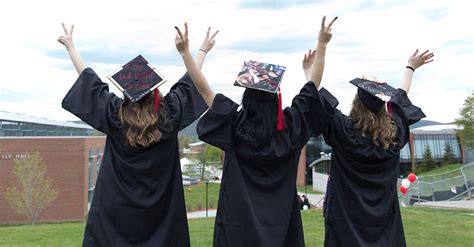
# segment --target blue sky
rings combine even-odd
[[[0,27],[2,31],[0,95],[0,111],[7,111],[64,121],[77,119],[60,107],[62,99],[77,77],[76,73],[63,46],[55,41],[62,33],[61,22],[75,25],[74,39],[77,48],[88,64],[108,83],[106,76],[140,53],[157,67],[168,80],[161,88],[165,93],[186,70],[174,45],[175,26],[182,26],[185,20],[189,22],[191,50],[197,51],[208,26],[220,30],[215,47],[208,55],[203,70],[214,90],[225,94],[239,103],[243,90],[232,85],[244,60],[250,59],[287,66],[282,85],[284,105],[288,106],[305,82],[301,66],[302,57],[307,50],[314,47],[322,16],[340,16],[333,28],[333,37],[327,49],[323,86],[330,90],[340,101],[340,109],[347,114],[356,90],[347,81],[363,74],[375,75],[398,87],[408,58],[415,49],[429,49],[435,53],[435,61],[416,70],[409,96],[414,104],[420,106],[426,114],[428,119],[447,123],[455,119],[465,99],[474,89],[472,65],[474,36],[471,28],[464,27],[473,21],[472,14],[465,5],[465,1],[419,1],[414,0],[396,1],[350,1],[344,0],[328,1],[254,1],[250,0],[214,1],[150,1],[146,0],[126,1],[82,1],[79,5],[50,0],[40,1],[12,2],[3,3],[4,14],[0,18]],[[110,89],[119,95],[118,90],[111,84]]]

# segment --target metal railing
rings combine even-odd
[[[416,202],[426,202],[445,201],[462,200],[466,198],[472,198],[474,186],[474,162],[455,170],[439,174],[422,176],[418,177],[417,181],[413,182],[405,195],[403,195],[399,190],[399,201],[404,203],[406,205],[411,205]],[[401,183],[402,179],[399,179],[397,185],[398,188]]]

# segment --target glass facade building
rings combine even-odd
[[[28,116],[13,113],[3,112],[0,111],[0,137],[20,137],[43,136],[85,136],[100,135],[100,132],[96,131],[88,125],[84,124],[69,122],[62,122]]]
[[[462,161],[461,153],[461,149],[458,137],[455,133],[450,134],[446,133],[441,133],[439,134],[414,134],[414,144],[413,142],[414,150],[414,159],[418,162],[422,161],[425,150],[429,147],[431,151],[433,159],[436,161],[442,161],[445,151],[446,145],[450,145],[453,151],[454,157],[458,162]],[[408,145],[403,148],[407,151]]]
[[[448,143],[452,149],[454,157],[454,162],[463,163],[462,151],[461,153],[462,147],[460,141],[456,133],[456,125],[432,125],[418,128],[411,130],[410,138],[410,142],[404,146],[400,153],[400,174],[405,174],[413,163],[417,163],[423,161],[423,154],[427,147],[430,147],[433,159],[438,162],[442,162],[446,146]],[[323,152],[327,154],[331,153],[331,147],[326,144],[323,137],[321,136],[310,139],[306,147],[307,178],[308,182],[311,182],[311,171],[308,167],[311,163],[321,158]],[[316,168],[322,170],[328,170],[325,167]],[[321,164],[327,166],[323,161]]]

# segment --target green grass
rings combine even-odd
[[[38,224],[34,226],[29,225],[17,226],[8,226],[0,227],[0,246],[4,247],[11,246],[26,246],[24,247],[34,246],[82,246],[83,233],[85,225],[83,222],[78,223],[68,223],[46,224]]]
[[[463,166],[463,164],[446,164],[448,165],[443,165],[435,169],[431,170],[430,171],[419,174],[416,175],[421,176],[440,174],[445,173],[451,171],[456,170]]]
[[[185,186],[183,187],[185,198],[186,207],[188,211],[192,211],[201,210],[206,208],[206,184],[203,182],[197,184],[189,186]],[[212,183],[208,183],[208,203],[209,207],[215,208],[217,207],[220,184]],[[191,192],[187,189],[191,188]]]
[[[432,247],[445,246],[454,247],[471,246],[474,241],[474,235],[472,231],[474,228],[474,211],[470,210],[444,209],[440,209],[416,207],[401,208],[404,225],[405,236],[407,241],[407,246],[427,246]],[[46,224],[41,224],[34,226],[27,225],[23,226],[6,226],[0,227],[0,246],[81,246],[84,227],[84,223],[78,223]],[[302,212],[306,246],[322,246],[324,239],[324,227],[322,214],[321,210],[309,210]],[[214,223],[214,218],[189,219],[190,235],[192,246],[212,246],[212,242]]]
[[[191,192],[189,192],[189,186],[184,186],[183,189],[185,197],[186,208],[190,211],[203,210],[207,206],[205,205],[206,199],[206,187],[205,183],[201,182],[201,183],[195,185],[191,185]],[[212,183],[208,183],[208,199],[209,207],[215,208],[217,207],[220,184]],[[312,185],[307,185],[307,193],[316,194],[323,194],[312,190]],[[304,186],[297,186],[297,191],[300,193],[304,193],[305,189]]]

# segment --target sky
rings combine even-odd
[[[374,75],[395,87],[399,85],[409,57],[415,49],[433,51],[435,61],[416,70],[409,94],[411,101],[425,112],[427,120],[449,123],[457,117],[465,99],[474,91],[473,53],[474,29],[467,26],[474,21],[467,1],[455,0],[387,0],[338,0],[334,1],[278,0],[253,1],[248,0],[184,1],[113,0],[51,1],[9,1],[2,3],[0,50],[0,110],[61,121],[78,120],[75,116],[61,108],[61,101],[78,76],[63,46],[55,40],[64,33],[60,24],[75,25],[73,38],[77,49],[88,65],[96,71],[103,81],[110,84],[110,90],[122,98],[122,94],[106,77],[140,53],[163,74],[168,81],[159,88],[164,94],[187,71],[174,45],[175,26],[183,27],[185,20],[189,25],[190,50],[196,55],[208,26],[220,31],[216,38],[216,45],[207,56],[202,70],[214,91],[224,94],[240,104],[243,89],[232,85],[244,61],[250,59],[287,67],[282,83],[283,106],[290,106],[292,99],[306,83],[301,64],[305,52],[315,47],[322,17],[339,17],[332,29],[333,35],[326,52],[326,62],[322,85],[340,101],[338,109],[347,114],[356,90],[348,81],[363,74]]]

